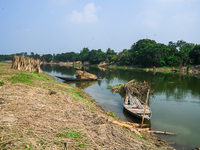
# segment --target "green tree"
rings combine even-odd
[[[79,56],[78,57],[80,61],[84,61],[83,62],[88,60],[89,50],[88,48],[83,48],[83,50],[81,50]]]
[[[167,47],[168,47],[170,51],[169,52],[168,56],[167,57],[167,66],[178,66],[180,62],[180,57],[178,55],[177,44],[172,42],[173,41],[170,41]]]
[[[193,63],[193,64],[197,64],[195,65],[200,64],[200,45],[195,45],[193,49],[190,51],[189,55]]]
[[[50,54],[45,54],[47,55],[43,55],[42,57],[45,61],[49,63],[52,59],[52,55]]]
[[[115,52],[113,51],[115,50],[111,50],[109,47],[106,52],[106,61],[109,62],[116,62],[117,61],[117,57]]]
[[[99,63],[98,62],[98,58],[97,51],[93,49],[89,52],[88,57],[88,59],[91,64]]]
[[[103,62],[101,61],[105,61],[105,56],[106,56],[104,52],[100,49],[98,49],[97,52],[98,59],[98,63]]]
[[[166,45],[158,43],[157,43],[153,40],[147,39],[144,39],[140,40],[135,44],[132,46],[131,47],[131,53],[133,61],[133,63],[138,65],[139,64],[143,66],[162,66],[166,65],[167,57],[168,54],[170,50],[169,49]]]
[[[192,49],[193,49],[194,45],[195,44],[190,43],[182,42],[183,44],[179,47],[179,51],[178,54],[180,58],[180,66],[184,65],[182,66],[184,66],[189,63],[189,58],[190,60],[189,54]]]

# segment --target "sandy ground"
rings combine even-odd
[[[4,81],[4,85],[0,86],[0,149],[25,149],[29,150],[36,149],[58,150],[67,149],[131,149],[135,150],[144,149],[173,149],[165,141],[150,133],[143,132],[141,137],[138,135],[126,128],[109,122],[113,121],[122,122],[122,120],[109,116],[108,112],[104,111],[90,96],[79,89],[74,87],[57,81],[47,75],[42,75],[43,78],[48,78],[48,81],[40,80],[41,78],[31,78],[32,83],[19,83],[19,82],[12,84],[9,77],[18,75],[22,72],[31,75],[31,73],[27,72],[10,69],[11,64],[0,63],[0,81]]]

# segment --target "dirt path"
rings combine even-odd
[[[173,149],[165,142],[163,140],[152,134],[146,133],[142,133],[143,136],[139,136],[132,132],[128,129],[115,124],[111,124],[109,120],[116,120],[116,119],[108,115],[108,112],[104,111],[88,94],[72,86],[56,81],[53,77],[43,74],[39,75],[28,72],[10,69],[11,64],[0,63],[0,79],[4,84],[0,88],[0,149],[25,149],[29,150],[36,149],[48,149],[46,150],[61,149],[133,149],[137,150],[142,149]],[[31,77],[24,81],[21,81],[21,76],[25,79],[27,77]],[[17,82],[15,77],[19,77],[18,82]],[[117,119],[118,123],[123,120]],[[16,82],[12,84],[11,82]]]

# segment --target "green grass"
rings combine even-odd
[[[139,139],[144,139],[144,137],[140,135],[134,134],[134,138],[135,137]]]
[[[3,86],[4,84],[4,82],[2,81],[0,81],[0,86]]]
[[[49,81],[51,79],[43,77],[42,76],[41,74],[36,72],[35,72],[30,73],[34,76],[32,77],[36,77],[36,79],[45,81]]]
[[[6,63],[4,62],[0,62],[0,66],[5,66]]]
[[[22,72],[18,75],[13,76],[9,78],[8,77],[8,82],[9,80],[12,84],[17,82],[29,84],[33,84],[33,80],[46,81],[50,81],[50,79],[45,77],[44,78],[45,74],[41,74],[34,72],[29,73],[31,72]]]
[[[54,144],[57,145],[59,144],[59,141],[55,141]]]
[[[82,138],[82,134],[80,130],[80,132],[73,131],[69,131],[65,133],[60,133],[56,136],[59,137],[72,138]]]
[[[106,89],[110,89],[111,87],[109,84]]]
[[[116,87],[121,86],[123,84],[118,84],[113,87]]]
[[[67,90],[72,92],[74,95],[79,97],[84,98],[84,97],[81,93],[81,92],[75,90],[70,88],[65,87],[66,90],[67,88]]]
[[[32,83],[31,79],[32,79],[31,75],[21,73],[20,75],[14,76],[13,76],[7,80],[11,81],[12,84],[17,82],[24,83]]]
[[[118,84],[112,87],[115,87],[113,88],[121,86],[123,84]],[[111,86],[109,84],[106,89],[111,89]]]
[[[115,114],[113,112],[109,112],[109,115],[115,117],[113,118],[118,119],[119,117]]]

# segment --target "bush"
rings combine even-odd
[[[2,81],[0,81],[0,86],[3,86],[4,84],[4,82]]]

